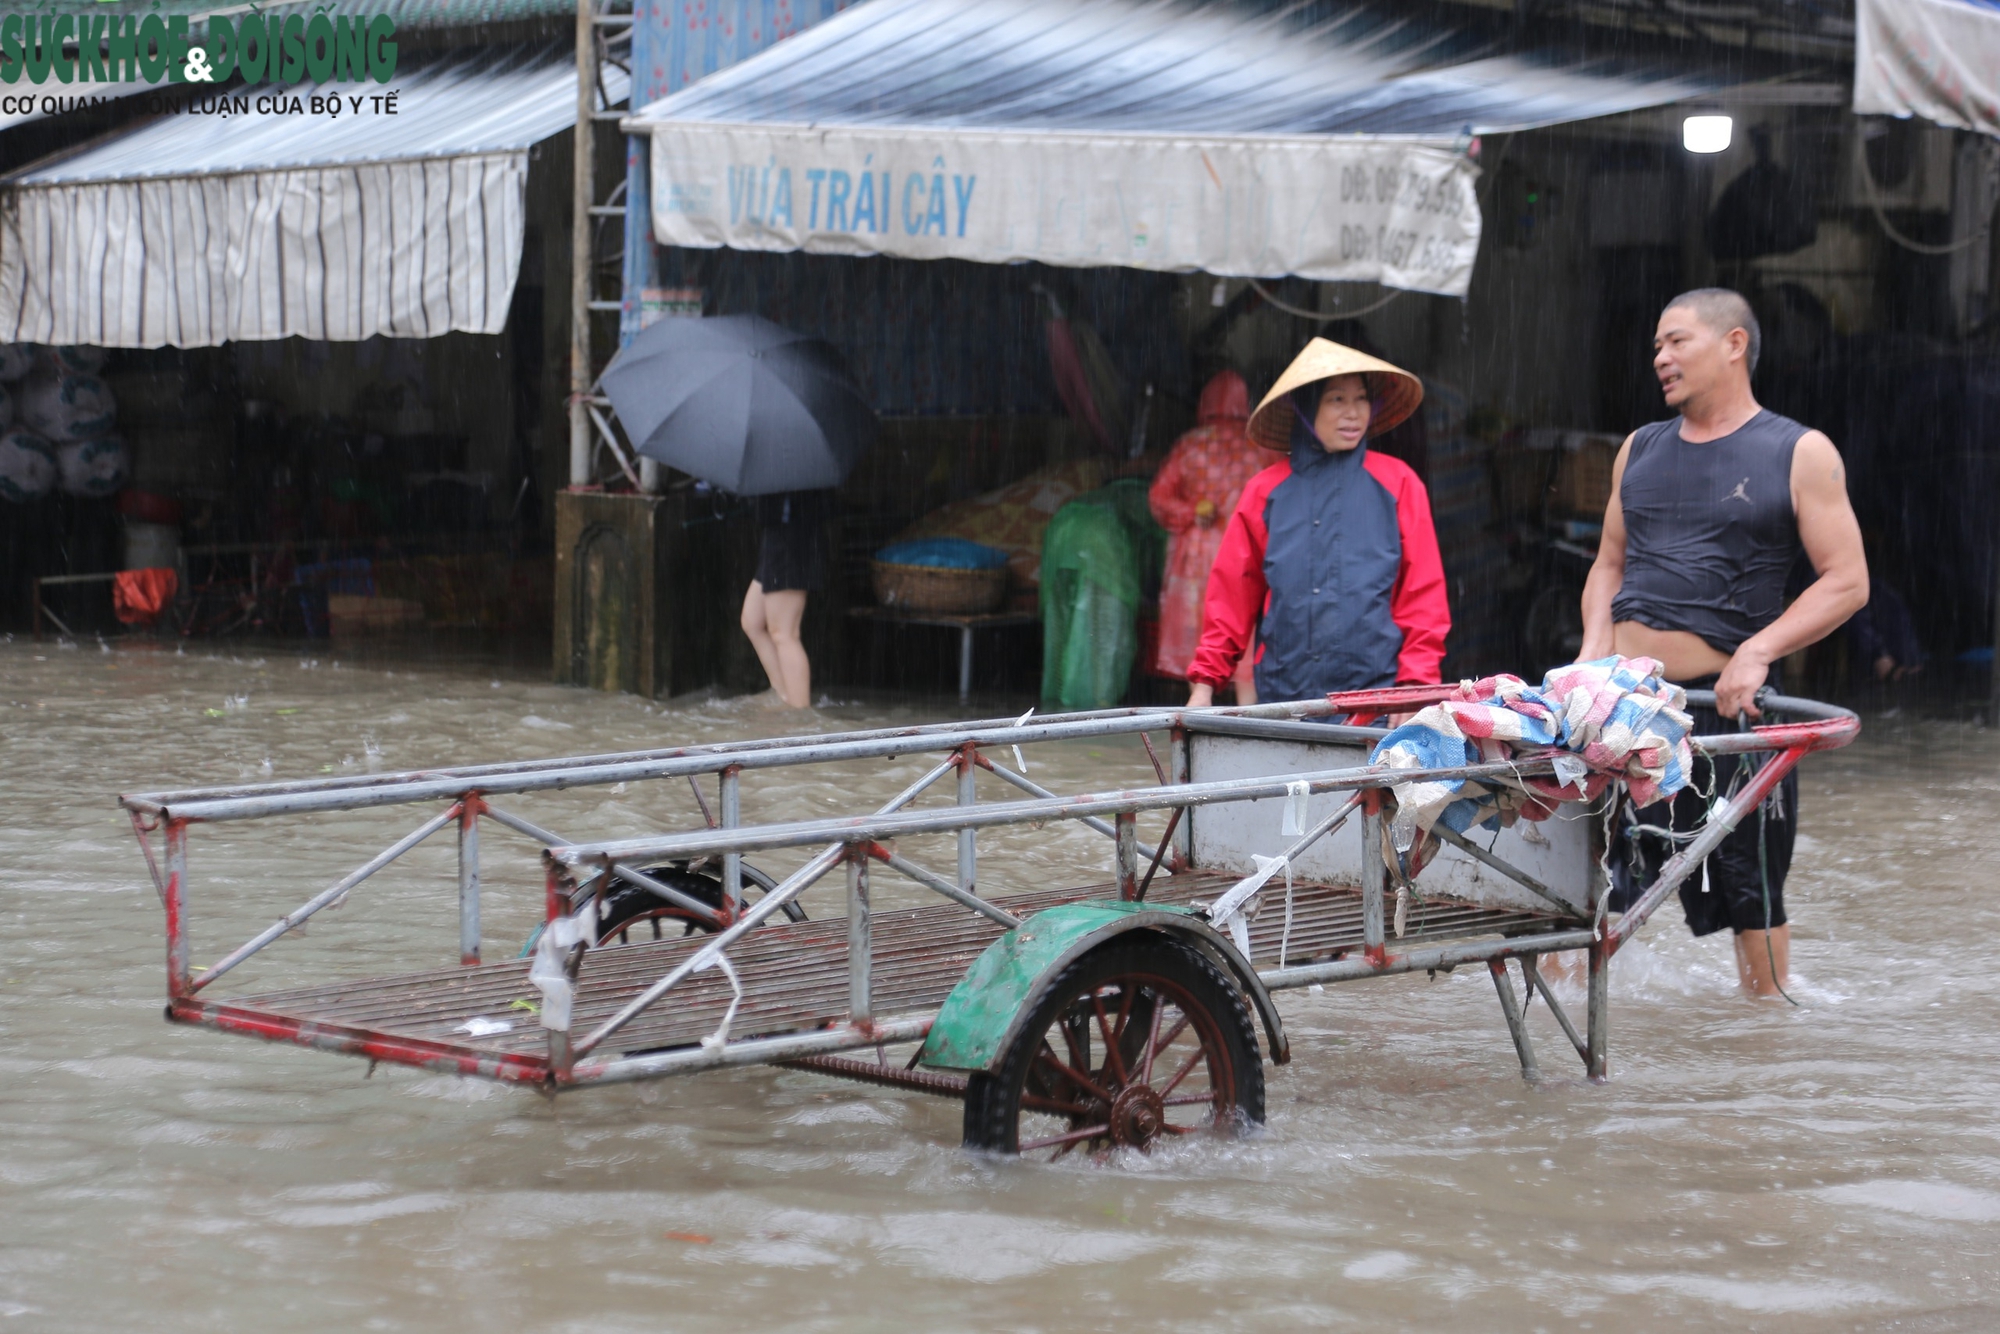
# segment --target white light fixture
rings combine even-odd
[[[1731,117],[1726,115],[1697,115],[1684,118],[1683,126],[1683,141],[1685,149],[1691,153],[1710,154],[1726,151],[1730,146],[1733,126]]]

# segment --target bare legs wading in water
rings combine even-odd
[[[802,588],[767,593],[761,582],[753,580],[745,596],[740,625],[752,644],[774,691],[792,708],[807,708],[811,702],[811,677],[809,660],[799,634],[808,595]]]

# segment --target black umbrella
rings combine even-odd
[[[640,452],[741,496],[833,487],[841,482],[875,437],[876,417],[834,347],[754,315],[664,319],[644,330],[614,358],[602,376],[602,386]]]

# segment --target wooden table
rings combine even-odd
[[[959,669],[959,702],[964,705],[969,698],[972,675],[974,635],[978,630],[1011,628],[1040,624],[1040,614],[1023,612],[999,612],[974,614],[917,613],[876,606],[850,608],[848,614],[853,618],[870,622],[879,627],[892,625],[952,628],[960,632]]]

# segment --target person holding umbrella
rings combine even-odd
[[[1254,634],[1260,642],[1254,678],[1259,700],[1294,701],[1345,691],[1438,682],[1450,617],[1442,563],[1426,490],[1408,464],[1367,448],[1367,437],[1385,432],[1408,418],[1422,402],[1422,384],[1409,372],[1326,339],[1314,338],[1268,392],[1250,419],[1249,434],[1259,445],[1287,456],[1256,475],[1243,489],[1209,578],[1202,635],[1189,670],[1191,707],[1211,705],[1215,689],[1230,679]]]
[[[810,666],[799,633],[808,595],[824,586],[824,534],[836,488],[872,442],[877,424],[873,411],[836,350],[826,342],[796,333],[755,315],[735,315],[696,319],[664,319],[641,331],[605,370],[601,385],[640,453],[691,474],[726,492],[756,499],[760,534],[759,566],[743,601],[740,624],[756,651],[774,691],[793,708],[811,706]]]
[[[743,601],[740,621],[776,694],[793,709],[811,707],[811,668],[800,634],[808,594],[823,588],[825,523],[832,513],[834,491],[821,489],[757,496],[756,509],[760,530],[760,550],[757,571]]]

